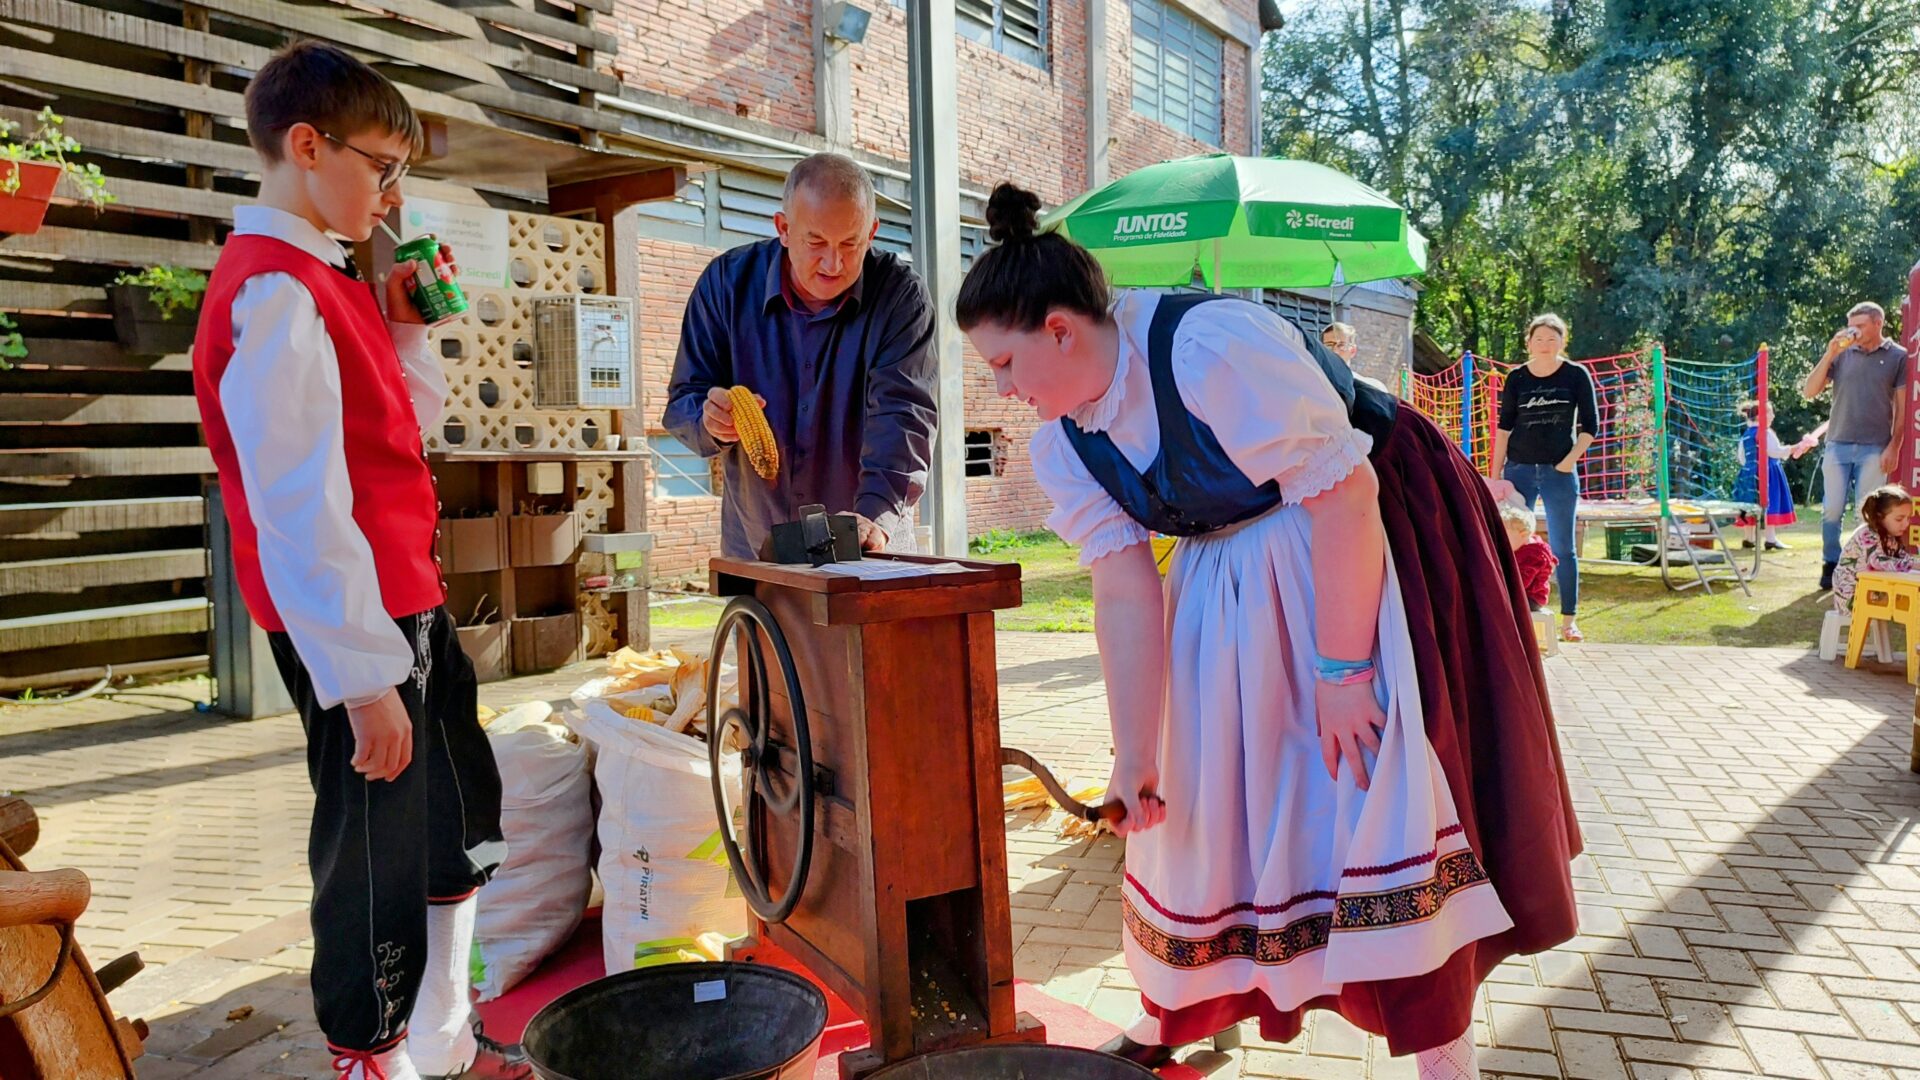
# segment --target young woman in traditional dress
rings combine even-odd
[[[1126,800],[1125,957],[1142,990],[1144,1013],[1113,1049],[1137,1060],[1164,1062],[1175,1048],[1254,1017],[1273,1041],[1297,1037],[1306,1009],[1329,1008],[1418,1058],[1422,1077],[1474,1077],[1471,1013],[1478,984],[1506,956],[1550,948],[1577,931],[1568,862],[1579,842],[1525,600],[1491,495],[1442,433],[1385,394],[1354,383],[1344,364],[1275,313],[1239,299],[1132,292],[1113,302],[1103,272],[1088,253],[1060,235],[1035,235],[1037,197],[1002,184],[988,206],[994,246],[977,259],[959,292],[957,321],[992,369],[1000,394],[1027,402],[1043,419],[1030,451],[1037,478],[1056,508],[1049,522],[1092,566],[1096,627],[1117,751],[1109,789]],[[1151,532],[1182,536],[1163,591],[1148,541]]]

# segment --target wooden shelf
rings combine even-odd
[[[481,450],[465,451],[454,450],[429,452],[429,461],[452,463],[478,463],[523,462],[528,463],[577,461],[598,462],[638,461],[646,456],[646,451],[589,451],[528,449],[523,451]]]

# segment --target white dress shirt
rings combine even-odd
[[[323,707],[368,704],[407,679],[415,663],[413,646],[384,608],[372,550],[353,516],[354,500],[345,453],[341,378],[333,344],[310,292],[288,273],[272,272],[249,277],[236,292],[231,317],[234,351],[217,387],[257,536],[262,578]],[[439,361],[431,352],[425,325],[388,322],[417,416],[423,430],[439,422],[448,389]],[[283,241],[337,268],[347,265],[343,248],[302,217],[257,204],[236,208],[234,235],[262,235]]]

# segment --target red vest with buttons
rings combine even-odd
[[[203,299],[193,358],[194,385],[209,449],[217,469],[230,526],[236,580],[251,616],[267,631],[284,629],[261,572],[256,529],[218,389],[234,350],[232,303],[242,283],[255,275],[274,272],[289,274],[310,292],[335,349],[343,398],[344,453],[353,495],[353,517],[371,547],[385,611],[396,617],[420,613],[440,605],[445,598],[433,551],[438,518],[433,478],[423,456],[418,422],[400,361],[370,285],[352,279],[311,254],[276,238],[236,234],[225,244]]]

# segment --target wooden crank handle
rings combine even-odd
[[[90,901],[90,880],[81,870],[68,868],[40,872],[18,871],[0,871],[0,928],[28,925],[69,925],[77,921]]]
[[[1026,752],[1012,747],[1001,747],[1001,764],[1020,768],[1037,778],[1058,807],[1069,814],[1095,824],[1103,822],[1110,826],[1116,825],[1126,817],[1125,805],[1121,800],[1111,799],[1096,807],[1090,807],[1072,798],[1049,769]],[[1150,791],[1141,791],[1141,798],[1160,802],[1158,796]]]
[[[1088,808],[1088,821],[1105,822],[1109,826],[1116,826],[1126,818],[1125,803],[1118,799],[1111,799],[1095,807]],[[1157,795],[1142,791],[1141,795],[1142,801],[1161,802]]]

